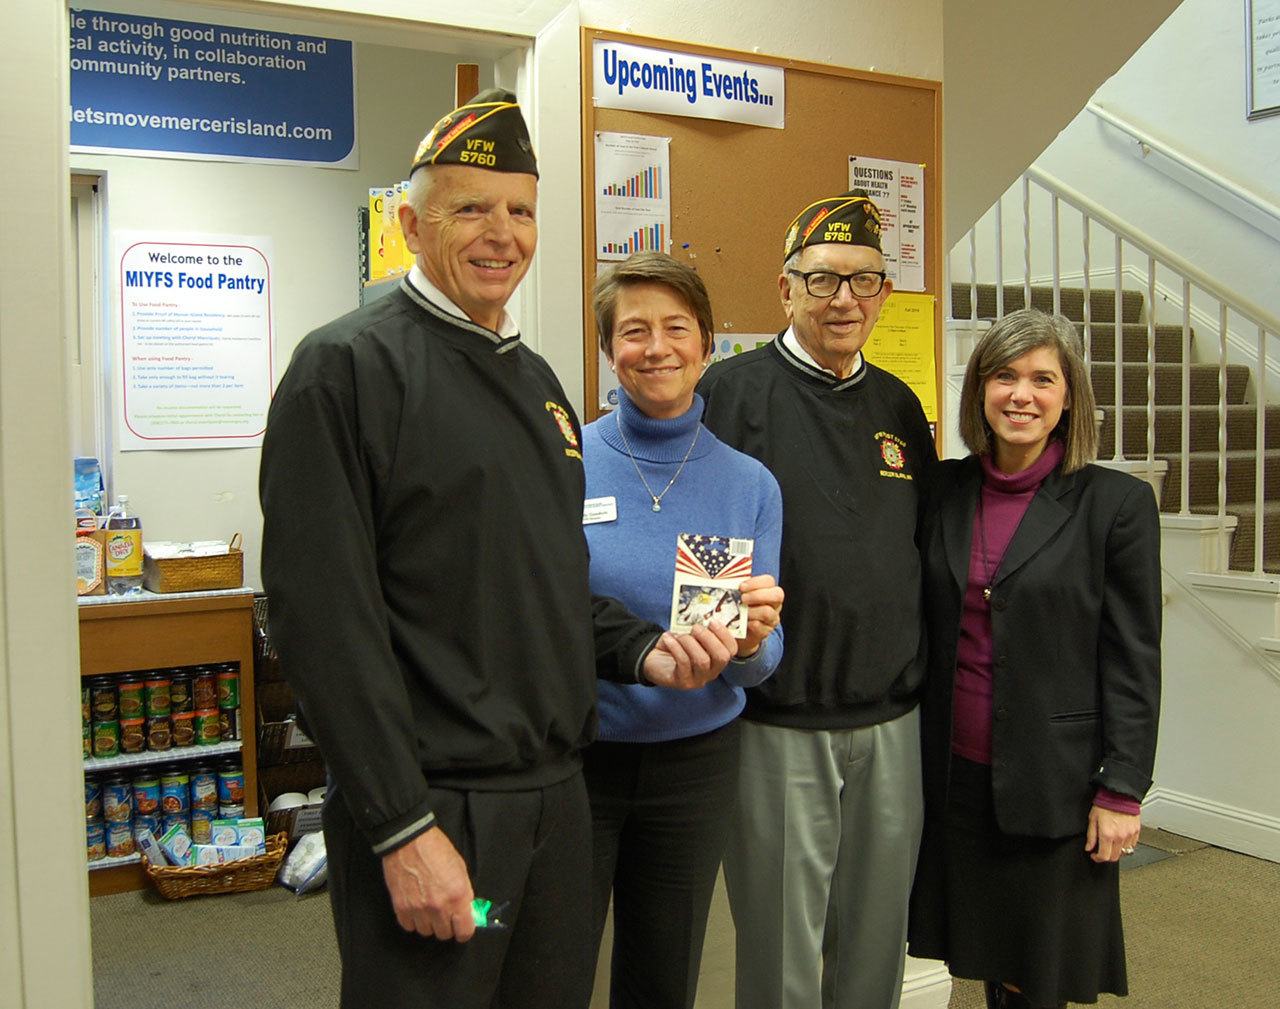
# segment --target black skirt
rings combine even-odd
[[[927,819],[911,901],[909,951],[913,956],[947,961],[952,976],[1010,983],[1021,989],[1034,1006],[1056,1006],[1064,1002],[1094,1003],[1100,992],[1128,994],[1119,899],[1118,863],[1094,863],[1084,848],[1085,834],[1051,839],[1006,835],[996,825],[992,800],[990,768],[953,756],[948,805],[944,818]]]

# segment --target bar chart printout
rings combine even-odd
[[[651,166],[620,183],[611,183],[604,186],[600,195],[618,197],[638,197],[646,199],[662,199],[665,195],[663,188],[663,169],[658,166]]]
[[[596,222],[597,259],[621,261],[635,252],[648,250],[670,252],[669,138],[633,134],[597,132],[595,136]]]

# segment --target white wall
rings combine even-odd
[[[907,4],[870,3],[865,0],[816,0],[793,10],[760,0],[702,0],[696,4],[683,0],[640,0],[625,4],[612,0],[579,0],[582,24],[590,27],[799,59],[907,76],[940,79],[942,74],[942,0],[928,0]]]
[[[1219,0],[1187,0],[1094,98],[1097,103],[1274,205],[1280,205],[1280,116],[1248,123],[1245,117],[1244,72],[1246,63],[1242,4]],[[1078,115],[1036,163],[1122,216],[1229,287],[1275,315],[1280,315],[1280,243],[1135,158],[1131,141],[1087,111]]]
[[[277,382],[299,340],[310,330],[358,306],[355,210],[367,200],[367,188],[404,179],[415,146],[441,113],[453,106],[455,57],[396,47],[358,44],[356,52],[360,168],[356,171],[307,167],[73,154],[72,166],[107,172],[107,209],[111,231],[144,229],[270,236],[275,246],[273,301]],[[239,530],[245,536],[246,584],[259,586],[260,515],[257,496],[258,449],[113,452],[114,491],[126,493],[142,518],[147,538],[184,540],[226,537]],[[492,79],[492,66],[482,63],[482,87]],[[112,339],[118,342],[118,312],[112,312]],[[314,27],[299,25],[298,32],[320,34]],[[405,97],[412,95],[418,104],[406,109]],[[322,518],[324,502],[317,502],[317,518]]]

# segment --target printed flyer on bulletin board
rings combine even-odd
[[[927,420],[935,424],[938,420],[938,398],[935,363],[934,295],[914,294],[895,291],[883,305],[879,319],[862,351],[868,361],[894,374],[909,385],[921,401]]]

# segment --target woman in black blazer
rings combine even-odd
[[[1000,320],[980,339],[966,370],[960,406],[960,433],[973,455],[939,464],[921,534],[930,658],[922,720],[926,825],[912,902],[910,953],[947,961],[952,975],[985,980],[988,1007],[1041,1007],[1096,1001],[1099,992],[1127,993],[1117,862],[1137,845],[1140,802],[1151,783],[1159,704],[1161,609],[1158,511],[1151,488],[1131,476],[1089,464],[1096,452],[1094,401],[1075,331],[1065,319],[1023,309]]]

